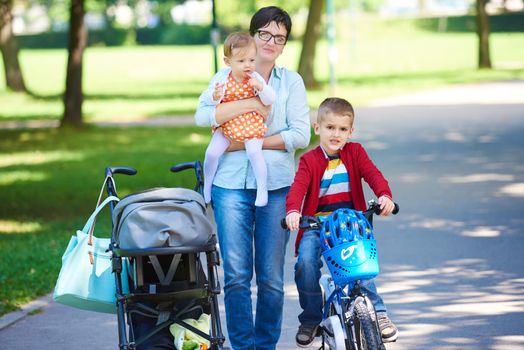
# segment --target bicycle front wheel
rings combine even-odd
[[[355,325],[355,331],[356,339],[358,350],[380,350],[380,344],[379,335],[366,305],[364,302],[359,302],[355,305],[354,310],[353,317]]]

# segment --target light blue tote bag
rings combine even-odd
[[[115,276],[112,272],[111,252],[107,251],[110,244],[110,238],[97,238],[92,235],[97,214],[111,201],[118,201],[118,197],[110,196],[98,205],[81,231],[77,231],[76,235],[72,236],[63,256],[61,270],[54,291],[53,298],[56,302],[73,307],[86,310],[108,313],[116,313],[116,291]],[[123,294],[128,292],[126,260],[122,260],[122,284]]]

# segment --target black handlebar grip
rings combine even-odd
[[[396,215],[398,213],[400,209],[398,204],[396,203],[394,203],[395,206],[393,211],[392,212],[393,215]]]
[[[377,215],[380,215],[382,211],[379,204],[377,203],[375,204],[374,204],[371,210]],[[399,211],[399,206],[398,204],[394,202],[394,208],[392,212],[393,215],[396,215]]]
[[[284,229],[288,229],[287,222],[286,224],[286,219],[284,218],[282,219],[281,220],[281,227]]]
[[[106,176],[112,176],[115,174],[134,175],[137,173],[137,170],[131,167],[123,166],[117,166],[113,167],[106,167]]]
[[[197,168],[196,161],[192,162],[181,163],[173,166],[169,169],[173,172],[177,172],[182,171],[188,169],[195,169]]]

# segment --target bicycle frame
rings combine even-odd
[[[364,304],[369,313],[375,321],[377,319],[374,307],[371,301],[366,295],[361,292],[360,285],[360,281],[356,281],[349,293],[345,291],[350,287],[335,285],[333,281],[327,281],[331,286],[326,287],[326,282],[322,283],[322,278],[329,277],[328,275],[323,275],[321,279],[321,284],[325,292],[331,292],[325,303],[323,311],[323,320],[327,320],[333,307],[334,314],[339,317],[344,335],[345,347],[347,349],[361,350],[360,344],[361,342],[360,336],[361,336],[360,322],[354,318],[356,305],[360,304]],[[326,342],[325,335],[336,336],[333,334],[329,334],[329,330],[325,326],[321,324],[323,331],[323,341],[321,349],[325,349],[324,345]],[[376,321],[374,325],[379,344],[379,348],[384,346],[379,336],[380,332]]]

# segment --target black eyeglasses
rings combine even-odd
[[[273,37],[274,39],[275,44],[280,45],[285,45],[287,41],[287,37],[283,35],[274,35],[269,32],[261,30],[258,30],[257,33],[259,38],[264,41],[269,42]]]

